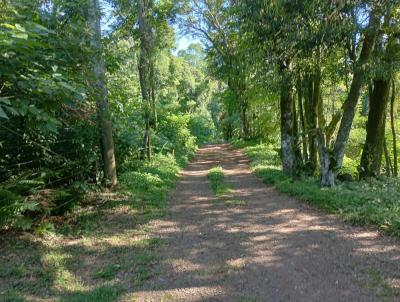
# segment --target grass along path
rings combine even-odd
[[[381,177],[381,179],[371,179],[363,181],[346,182],[340,183],[335,187],[331,188],[321,188],[319,181],[316,177],[302,177],[297,179],[293,179],[281,172],[281,161],[278,153],[275,147],[269,144],[257,144],[253,142],[239,142],[235,145],[242,148],[251,161],[252,170],[265,182],[269,184],[273,184],[279,191],[289,194],[309,203],[317,206],[331,213],[336,214],[351,224],[365,226],[372,226],[387,234],[400,237],[400,180],[396,178]]]

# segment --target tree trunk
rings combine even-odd
[[[293,94],[292,108],[293,124],[292,137],[293,147],[292,145],[294,157],[294,164],[293,171],[295,175],[299,172],[303,165],[301,152],[299,140],[298,121],[296,106],[296,103],[294,99],[294,95]]]
[[[303,101],[303,90],[301,85],[301,81],[299,81],[297,89],[298,95],[298,108],[300,120],[301,132],[302,140],[303,154],[303,158],[306,163],[308,160],[307,140],[306,137],[305,133],[306,131],[304,118]]]
[[[158,123],[158,118],[156,104],[156,97],[155,78],[155,73],[154,62],[151,62],[150,69],[150,88],[151,92],[150,95],[151,99],[151,103],[152,109],[151,107],[152,114],[151,123],[152,121],[151,127],[154,127],[152,128],[157,129]]]
[[[361,88],[364,82],[365,71],[365,67],[369,59],[374,48],[378,33],[378,30],[374,27],[380,22],[379,19],[374,16],[374,12],[371,12],[370,17],[370,22],[365,30],[363,44],[358,60],[354,69],[352,82],[351,84],[349,93],[343,106],[343,113],[337,136],[334,145],[332,154],[329,158],[330,163],[326,166],[330,167],[329,170],[324,170],[321,165],[322,180],[327,180],[325,181],[321,181],[322,185],[327,186],[333,186],[335,183],[335,177],[331,177],[332,174],[335,175],[337,171],[342,165],[345,147],[348,139],[355,114]]]
[[[385,168],[386,176],[389,177],[390,177],[392,172],[393,172],[393,169],[389,153],[386,141],[386,137],[384,140],[383,146],[385,159]]]
[[[145,131],[144,136],[144,152],[146,155],[148,160],[151,160],[152,155],[151,144],[151,130],[154,123],[153,118],[155,108],[153,105],[152,96],[154,96],[153,85],[153,81],[152,77],[153,75],[151,58],[152,44],[152,33],[147,21],[148,6],[149,4],[148,0],[138,0],[138,18],[140,37],[140,47],[139,64],[138,64],[140,84],[142,97],[144,104]]]
[[[317,153],[316,134],[318,114],[318,105],[320,86],[320,79],[317,75],[313,75],[308,77],[306,81],[306,92],[307,90],[306,99],[306,109],[307,125],[308,139],[309,155],[309,159],[307,163],[307,170],[308,174],[313,175],[315,172],[317,164]]]
[[[360,178],[371,177],[377,177],[380,173],[385,131],[385,127],[386,109],[389,95],[390,85],[390,80],[383,79],[373,80],[373,92],[369,104],[370,108],[366,128],[367,133],[360,164]]]
[[[240,95],[240,116],[242,127],[242,135],[244,140],[245,140],[249,139],[250,135],[249,134],[249,127],[247,115],[247,104],[245,100],[243,100],[243,97],[241,93]]]
[[[101,150],[103,162],[104,177],[107,184],[112,187],[117,184],[117,178],[114,145],[112,131],[112,125],[108,101],[108,92],[105,79],[105,63],[102,54],[100,18],[100,9],[99,0],[89,0],[89,24],[92,32],[91,39],[91,46],[94,52],[92,60],[92,69],[93,73],[92,80],[92,92],[97,105],[98,113],[98,123],[100,131]]]
[[[395,86],[395,82],[393,78],[392,83],[392,88],[391,103],[390,110],[391,124],[391,128],[393,144],[393,174],[396,178],[398,175],[398,165],[397,144],[396,132],[395,121],[395,91],[396,93]]]
[[[332,166],[331,153],[327,147],[328,144],[329,143],[325,141],[325,137],[322,131],[322,129],[317,129],[318,148],[319,152],[321,169],[321,185],[324,186],[331,186],[331,184],[335,182],[335,178],[336,176],[334,172],[334,170]]]
[[[281,64],[281,86],[280,97],[281,129],[281,153],[283,172],[289,174],[293,174],[294,162],[295,158],[293,150],[293,139],[292,135],[293,129],[293,89],[291,77],[289,73],[289,63]]]

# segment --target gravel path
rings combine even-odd
[[[182,179],[170,196],[170,209],[166,218],[153,224],[154,235],[166,239],[167,244],[159,250],[162,261],[159,274],[145,284],[142,291],[135,294],[138,301],[400,301],[400,245],[397,240],[381,236],[375,232],[349,226],[331,215],[327,215],[277,191],[272,187],[265,185],[251,173],[248,161],[242,152],[224,144],[207,146],[200,149],[195,159],[182,174]],[[227,184],[234,189],[233,197],[246,201],[249,205],[235,208],[229,207],[212,193],[207,178],[207,170],[220,164],[224,170]]]

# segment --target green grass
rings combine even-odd
[[[214,167],[208,171],[208,178],[210,182],[211,186],[212,189],[215,195],[220,196],[227,194],[231,192],[231,188],[224,183],[224,176],[223,169],[220,167]]]
[[[248,205],[247,201],[242,200],[230,199],[225,201],[225,204],[230,207],[241,207],[246,206]]]
[[[164,241],[160,238],[145,238],[147,239],[143,239],[137,242],[136,246],[142,249],[154,250],[156,247],[160,246],[163,242]]]
[[[136,171],[123,173],[120,177],[120,191],[112,193],[108,192],[94,192],[94,200],[85,207],[79,207],[65,216],[65,220],[54,224],[56,228],[41,235],[33,234],[2,234],[0,240],[0,279],[0,301],[30,301],[35,300],[105,302],[118,300],[123,295],[133,295],[145,282],[159,274],[157,250],[165,241],[161,238],[150,237],[151,226],[150,222],[163,216],[165,212],[167,194],[176,183],[180,166],[172,156],[156,155],[151,162],[141,162],[135,167]]]
[[[133,258],[133,262],[135,266],[143,266],[150,265],[153,263],[157,263],[159,259],[158,258],[158,257],[153,254],[140,252],[136,254],[135,254]]]
[[[106,302],[112,302],[117,300],[125,291],[123,287],[119,285],[105,285],[95,289],[91,291],[80,291],[72,293],[67,296],[62,298],[60,301],[64,302],[95,302],[99,301]]]
[[[102,279],[109,280],[113,279],[120,269],[122,267],[118,264],[109,264],[94,273],[94,278],[98,279]]]
[[[319,184],[319,180],[315,177],[303,177],[299,179],[293,179],[282,173],[278,149],[273,144],[258,144],[251,142],[249,143],[240,143],[235,145],[244,149],[245,153],[252,161],[252,167],[256,174],[266,182],[275,185],[278,190],[296,197],[311,204],[315,205],[324,209],[331,213],[337,214],[344,218],[348,222],[358,225],[362,225],[375,226],[386,233],[391,235],[400,236],[400,180],[395,178],[390,178],[370,179],[365,181],[343,182],[332,188],[322,188]]]

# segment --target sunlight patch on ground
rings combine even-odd
[[[175,289],[163,290],[159,290],[148,292],[139,291],[135,294],[130,296],[131,300],[127,301],[143,302],[158,301],[175,301],[188,301],[186,302],[195,301],[204,301],[208,299],[219,298],[224,296],[225,290],[222,286],[199,286],[197,287],[184,287]],[[151,296],[153,298],[145,300],[141,297]]]

